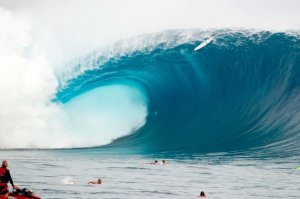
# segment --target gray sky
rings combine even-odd
[[[99,46],[108,44],[117,40],[142,34],[177,28],[242,28],[261,29],[278,31],[291,30],[300,30],[300,0],[146,0],[80,0],[4,0],[0,0],[0,6],[5,10],[10,10],[12,16],[24,19],[30,21],[32,31],[34,36],[42,38],[50,43],[65,44],[59,47],[63,51],[71,52],[79,49],[83,50],[77,54],[84,53]]]
[[[121,26],[129,30],[122,30],[130,32],[139,29],[153,30],[165,28],[208,27],[238,27],[255,28],[278,29],[282,30],[287,29],[300,29],[300,0],[126,0],[63,0],[0,0],[0,6],[8,10],[30,16],[40,21],[57,23],[57,21],[68,23],[73,23],[82,22],[96,25],[97,20],[101,25],[112,26]]]

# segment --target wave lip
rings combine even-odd
[[[300,44],[299,36],[293,34],[264,32],[223,30],[201,32],[197,30],[180,31],[176,30],[150,36],[155,39],[145,41],[156,43],[149,48],[142,48],[111,58],[100,64],[96,64],[89,70],[68,82],[68,85],[58,92],[57,99],[65,104],[74,97],[92,89],[108,85],[120,84],[134,87],[141,91],[147,102],[148,113],[145,125],[135,130],[132,134],[115,140],[109,147],[132,147],[145,152],[166,151],[219,152],[251,150],[255,149],[260,150],[292,151],[299,154],[299,148],[297,144],[299,140],[299,119],[300,58],[299,54]],[[215,40],[200,51],[193,52],[193,48],[209,36],[213,36]],[[102,59],[100,55],[98,61]]]

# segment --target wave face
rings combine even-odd
[[[72,99],[92,90],[104,86],[121,85],[137,89],[147,101],[147,117],[144,125],[135,130],[129,135],[114,140],[108,147],[132,148],[146,152],[179,151],[202,152],[221,152],[253,150],[253,149],[291,152],[300,153],[300,41],[297,35],[282,33],[219,30],[210,32],[191,31],[178,31],[174,30],[139,38],[142,48],[126,49],[114,55],[104,56],[100,53],[96,53],[74,64],[77,68],[88,68],[88,70],[76,70],[82,72],[61,88],[57,94],[57,100],[67,105]],[[214,36],[214,41],[199,51],[192,51],[199,43],[204,41],[209,36]],[[133,46],[137,43],[132,40],[129,45]],[[125,45],[118,43],[114,48]]]

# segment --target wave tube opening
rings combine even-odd
[[[69,128],[72,132],[72,145],[75,147],[87,147],[98,146],[110,143],[113,140],[119,137],[127,135],[144,125],[147,112],[147,107],[145,98],[139,90],[133,87],[130,87],[126,85],[106,85],[88,91],[71,99],[63,105],[63,109],[68,117]]]

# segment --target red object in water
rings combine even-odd
[[[40,199],[42,198],[31,191],[27,189],[18,189],[13,192],[9,194],[9,196],[15,199]]]

